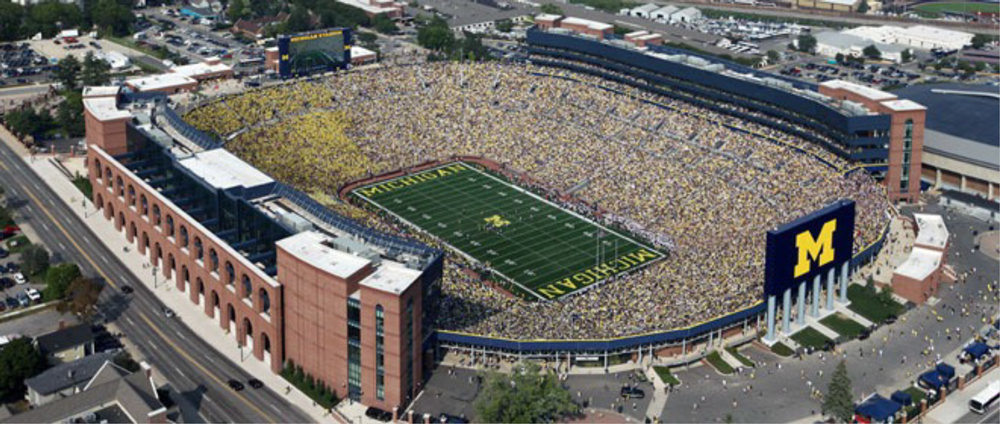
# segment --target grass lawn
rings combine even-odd
[[[786,357],[791,356],[795,352],[789,347],[779,342],[774,344],[771,348],[772,352],[780,356]]]
[[[864,326],[841,314],[837,313],[822,319],[820,322],[824,325],[849,339],[853,339],[866,329]]]
[[[674,376],[672,374],[669,367],[661,366],[655,366],[654,369],[658,376],[664,383],[672,386],[679,385],[680,381]]]
[[[812,347],[816,349],[823,349],[830,339],[818,331],[810,327],[806,327],[792,336],[791,338],[804,347]]]
[[[88,200],[93,200],[92,191],[93,189],[90,181],[85,177],[78,175],[76,175],[72,181],[75,186],[85,195]]]
[[[898,316],[904,312],[904,306],[894,302],[890,305],[886,306],[879,302],[877,297],[872,295],[861,285],[853,284],[848,287],[848,298],[851,302],[849,308],[874,323],[881,323],[887,319],[890,315],[894,315]]]
[[[706,356],[707,361],[718,371],[723,374],[732,374],[735,370],[726,362],[722,359],[720,354],[716,351],[713,351]]]
[[[665,257],[663,253],[569,211],[464,162],[454,162],[420,172],[358,188],[351,192],[359,199],[396,216],[406,223],[429,233],[488,267],[494,276],[521,287],[537,299],[549,300],[561,297],[619,275],[631,273]]]
[[[913,417],[917,416],[920,412],[920,401],[926,397],[924,390],[912,386],[902,391],[911,395],[913,401],[912,405],[906,408],[908,417]]]
[[[27,237],[23,235],[19,235],[10,239],[6,243],[7,249],[12,253],[19,253],[32,244]]]
[[[735,358],[745,366],[750,367],[754,367],[755,363],[738,352],[738,350],[734,347],[727,347],[726,350],[728,352]]]
[[[926,3],[914,7],[915,10],[923,12],[936,13],[950,12],[957,13],[968,13],[985,12],[1000,13],[1000,5],[996,4],[978,3],[950,2],[942,2],[940,3]]]

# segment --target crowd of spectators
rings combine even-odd
[[[624,226],[647,239],[670,240],[670,257],[639,271],[553,302],[535,302],[503,294],[461,270],[469,265],[458,255],[450,255],[440,287],[435,327],[439,329],[519,339],[608,338],[677,328],[709,320],[753,305],[762,298],[766,231],[842,198],[857,201],[855,248],[856,252],[883,236],[892,212],[883,189],[864,172],[847,173],[850,163],[793,135],[594,76],[532,65],[431,63],[422,65],[379,68],[257,90],[215,100],[190,112],[185,118],[197,128],[233,138],[225,147],[276,178],[323,197],[331,208],[383,231],[418,237],[399,223],[336,200],[337,189],[349,182],[433,160],[444,160],[460,154],[486,157],[530,178],[553,192],[566,193],[573,187],[576,198],[602,212],[600,219]]]

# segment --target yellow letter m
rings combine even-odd
[[[836,218],[825,223],[822,228],[818,238],[814,239],[810,231],[806,231],[801,233],[796,236],[796,246],[798,250],[798,261],[794,269],[794,277],[797,278],[809,272],[811,268],[812,261],[816,261],[818,266],[822,266],[834,260],[835,253],[833,247],[833,234],[836,229]]]

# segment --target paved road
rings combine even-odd
[[[995,423],[1000,422],[1000,407],[994,406],[993,411],[987,414],[980,415],[970,412],[959,419],[956,423],[974,423],[978,424]]]
[[[157,371],[166,378],[179,395],[178,404],[189,409],[196,409],[204,420],[211,422],[310,422],[310,417],[269,389],[254,390],[248,389],[238,393],[231,391],[226,384],[227,379],[236,378],[245,381],[252,377],[199,338],[189,329],[178,321],[163,317],[161,313],[163,306],[155,297],[97,238],[6,144],[0,143],[0,181],[4,181],[9,199],[8,203],[39,233],[43,243],[52,251],[54,261],[65,260],[78,263],[85,275],[101,278],[110,284],[101,295],[101,310],[149,360]],[[136,290],[133,295],[123,296],[117,289],[127,284]]]
[[[8,88],[0,89],[0,97],[30,94],[40,94],[49,91],[49,84],[41,84],[39,85],[27,85]]]

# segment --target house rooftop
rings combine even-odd
[[[91,327],[88,325],[79,325],[63,329],[37,337],[36,342],[39,349],[44,353],[49,353],[58,352],[87,343],[92,342],[94,337]]]

